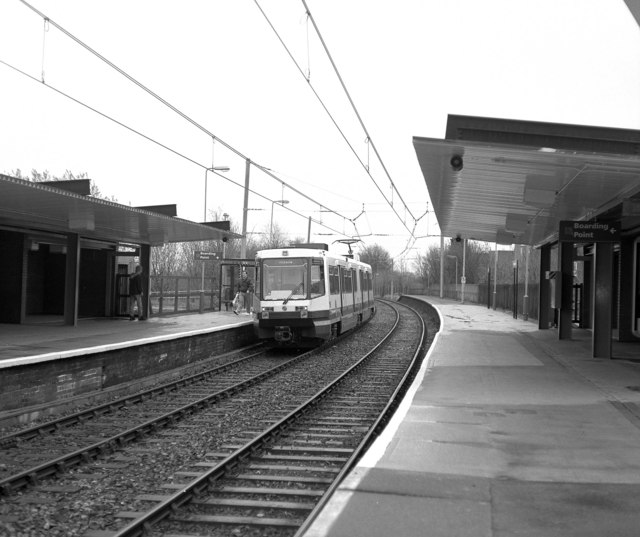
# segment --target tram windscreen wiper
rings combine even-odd
[[[283,305],[287,304],[287,303],[291,297],[295,294],[298,289],[304,285],[304,281],[296,285],[288,296],[284,299],[283,304]]]

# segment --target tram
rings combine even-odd
[[[355,259],[353,254],[339,255],[329,253],[327,244],[300,244],[283,248],[263,250],[256,253],[256,297],[259,303],[254,316],[254,325],[257,337],[261,340],[272,341],[275,345],[301,347],[312,346],[337,336],[369,320],[375,312],[372,271],[370,266]]]

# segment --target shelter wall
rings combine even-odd
[[[20,323],[21,317],[22,294],[24,270],[24,234],[5,230],[0,230],[0,244],[2,248],[2,263],[0,263],[0,323]]]

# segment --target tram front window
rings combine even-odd
[[[292,258],[288,259],[264,259],[263,264],[263,300],[286,300],[305,299],[307,295],[308,264],[306,259],[301,259]]]

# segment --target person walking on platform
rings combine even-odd
[[[135,306],[137,306],[138,318],[140,320],[145,320],[145,319],[142,307],[142,270],[140,265],[137,265],[134,273],[129,275],[129,320],[133,321],[135,318],[134,314],[135,310]]]
[[[246,313],[250,313],[249,308],[249,293],[253,293],[253,284],[247,274],[246,270],[243,270],[241,279],[238,283],[236,300],[234,300],[234,306],[233,310],[236,315],[241,311],[245,309]]]

